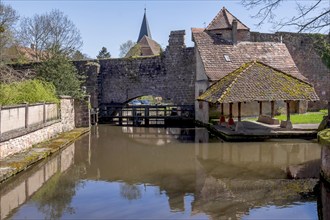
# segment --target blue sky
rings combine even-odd
[[[258,28],[255,25],[258,20],[251,18],[255,11],[249,11],[241,5],[240,0],[225,0],[221,1],[217,0],[195,0],[191,1],[187,0],[179,0],[175,1],[165,0],[136,0],[128,1],[98,0],[94,1],[90,0],[59,0],[55,1],[45,0],[0,0],[7,4],[11,5],[22,17],[51,11],[53,9],[58,9],[66,14],[74,23],[80,31],[84,44],[81,51],[94,59],[103,46],[107,47],[113,57],[118,57],[120,45],[128,40],[136,41],[138,36],[143,16],[145,5],[147,8],[147,15],[152,36],[162,47],[166,47],[168,43],[168,37],[171,30],[186,30],[186,42],[187,46],[193,46],[190,29],[193,27],[203,27],[209,24],[221,8],[224,6],[233,14],[244,23],[253,31],[268,32],[272,32],[270,24],[266,24]],[[288,1],[284,6],[278,9],[278,15],[282,17],[291,16],[295,9],[295,1]],[[289,29],[286,31],[295,31]]]

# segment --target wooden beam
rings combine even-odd
[[[221,116],[225,115],[224,114],[224,105],[225,104],[221,103]]]
[[[241,122],[241,102],[238,102],[238,122]]]
[[[290,101],[286,101],[287,105],[287,121],[290,121]]]
[[[262,101],[259,101],[259,115],[262,115],[262,111],[263,113],[262,108]]]
[[[275,101],[271,101],[271,118],[274,118],[275,114]]]

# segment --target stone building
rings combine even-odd
[[[161,46],[155,41],[152,38],[150,29],[146,14],[146,8],[144,14],[144,15],[140,30],[139,36],[136,45],[129,50],[125,57],[131,57],[148,56],[152,56],[159,55],[161,51]]]
[[[260,61],[272,67],[289,74],[299,79],[308,82],[307,78],[301,74],[285,44],[280,42],[250,42],[250,29],[229,12],[226,8],[223,8],[206,28],[192,28],[192,39],[195,44],[196,70],[195,95],[196,99],[211,85],[235,70],[244,64],[255,60]],[[210,106],[208,102],[195,101],[196,120],[206,123],[209,121],[209,114],[215,106]],[[246,102],[244,105],[242,115],[248,116],[257,115],[259,103],[255,102]],[[294,106],[293,111],[298,113],[305,112],[307,107],[305,102],[296,102],[290,104]],[[270,113],[270,106],[265,106],[266,113]]]

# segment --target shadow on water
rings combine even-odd
[[[1,185],[0,191],[1,199],[0,219],[9,217],[14,219],[27,218],[49,219],[72,218],[139,218],[204,219],[217,218],[246,219],[267,218],[286,219],[292,217],[297,219],[312,218],[329,219],[329,187],[322,183],[318,184],[318,178],[321,149],[319,145],[310,141],[289,140],[252,143],[227,143],[209,135],[208,130],[201,128],[167,128],[117,127],[103,125],[93,128],[90,134],[85,136],[59,153],[28,170],[5,184]]]

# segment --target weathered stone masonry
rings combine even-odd
[[[86,74],[88,78],[86,84],[87,91],[91,96],[91,104],[93,108],[99,108],[102,104],[119,103],[123,103],[140,96],[149,95],[160,96],[176,104],[193,104],[194,100],[196,73],[196,61],[194,48],[186,48],[184,40],[185,35],[185,31],[172,31],[169,40],[169,44],[166,49],[160,56],[133,58],[96,60],[88,61],[78,61],[74,63],[81,74]],[[287,33],[280,32],[273,34],[250,32],[250,40],[254,42],[279,42],[282,40],[286,45],[297,66],[302,74],[307,77],[314,86],[317,93],[321,100],[321,102],[309,103],[309,109],[314,109],[325,108],[330,95],[330,75],[329,70],[324,64],[318,53],[314,50],[313,43],[308,35],[303,34]]]
[[[87,91],[91,96],[91,103],[93,108],[97,108],[103,104],[118,103],[124,103],[137,97],[147,95],[160,96],[164,99],[171,101],[176,104],[194,104],[195,72],[194,48],[186,48],[184,41],[185,31],[172,31],[169,40],[169,44],[163,54],[159,56],[118,59],[107,59],[95,61],[81,61],[74,62],[80,73],[84,73],[88,76],[86,85]],[[98,62],[100,68],[90,66],[94,62]]]

